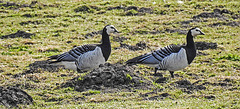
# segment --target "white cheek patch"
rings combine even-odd
[[[195,30],[194,30],[190,33],[192,33],[192,36],[196,36],[197,35],[201,33],[199,32],[198,32]]]
[[[107,31],[106,31],[108,35],[111,33],[112,33],[116,30],[112,29],[112,26],[114,29],[114,26],[112,25],[110,25],[106,27]]]
[[[201,32],[199,28],[196,28],[192,30],[191,31],[192,36],[196,36],[201,34]],[[197,32],[197,30],[198,30],[198,31]]]
[[[112,33],[112,29],[111,28],[107,28],[107,34],[110,35],[108,34]]]

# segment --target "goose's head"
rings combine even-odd
[[[194,37],[198,35],[206,35],[198,28],[192,28],[191,30],[190,28],[191,35]]]
[[[119,33],[119,31],[112,25],[108,25],[104,27],[104,29],[109,36],[111,33]]]

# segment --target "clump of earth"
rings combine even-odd
[[[117,89],[121,90],[122,89],[130,90],[130,91],[134,89],[148,89],[152,87],[153,87],[152,83],[149,81],[140,76],[140,74],[135,72],[135,68],[133,66],[123,65],[119,63],[114,64],[106,63],[107,64],[103,65],[87,74],[84,76],[80,77],[76,77],[71,80],[70,80],[67,82],[62,84],[61,87],[72,87],[77,91],[81,91],[79,92],[85,91],[90,89],[93,90],[100,90],[105,91]]]
[[[209,42],[199,41],[201,42],[195,42],[196,46],[196,49],[199,50],[203,50],[212,49],[216,49],[217,47],[217,43]]]
[[[238,21],[232,21],[231,18],[234,19],[238,19],[240,18],[240,14],[239,13],[235,13],[230,11],[226,9],[214,9],[213,12],[204,12],[194,16],[193,17],[191,20],[188,20],[180,22],[183,26],[184,27],[189,27],[188,23],[189,24],[195,22],[207,22],[207,19],[210,18],[216,18],[220,20],[221,22],[214,23],[209,25],[211,27],[219,26],[223,26],[223,25],[235,27],[236,26],[240,26],[240,22]],[[230,16],[230,20],[229,18]]]
[[[17,32],[12,34],[1,36],[1,39],[14,38],[20,37],[25,38],[31,38],[32,35],[36,35],[32,33],[26,33],[28,32],[18,30]]]
[[[222,10],[218,9],[214,9],[213,12],[208,13],[210,12],[205,12],[198,14],[200,15],[193,16],[193,19],[206,18],[218,18],[222,20],[227,20],[228,18],[223,15],[224,13],[227,14],[231,14],[231,12],[225,9]]]
[[[171,84],[177,88],[181,89],[182,91],[188,93],[189,94],[194,93],[191,91],[197,90],[195,91],[204,90],[207,88],[205,86],[201,84],[199,85],[196,84],[198,83],[191,83],[190,81],[186,80],[181,80],[177,81]]]
[[[0,3],[0,6],[5,7],[12,9],[14,9],[26,7],[30,7],[31,8],[35,6],[36,3],[37,5],[37,1],[32,1],[30,5],[26,4],[22,4],[13,2],[8,2],[0,1],[1,5]]]
[[[115,49],[125,48],[133,51],[142,50],[148,47],[146,43],[141,41],[140,42],[135,45],[136,46],[132,45],[131,45],[120,43],[120,47],[116,47]]]
[[[59,71],[61,69],[65,67],[62,65],[50,64],[50,61],[46,60],[47,61],[36,61],[33,63],[29,65],[30,70],[28,71],[30,72],[37,71],[35,70],[42,69],[44,71],[55,72]]]
[[[42,61],[36,61],[33,63],[29,64],[29,69],[24,71],[23,73],[15,74],[14,77],[21,77],[19,76],[33,73],[39,73],[43,71],[53,72],[57,72],[61,69],[64,69],[64,66],[62,65],[50,64],[50,61],[46,60]]]
[[[152,14],[154,12],[153,9],[144,7],[138,8],[140,7],[134,6],[127,6],[129,7],[121,6],[117,6],[115,7],[109,7],[108,10],[116,10],[114,9],[118,10],[122,9],[123,10],[126,12],[124,15],[129,16],[144,15],[146,13]]]
[[[0,87],[0,105],[3,105],[7,107],[8,108],[17,108],[18,106],[18,104],[31,104],[33,103],[33,99],[32,98],[29,94],[22,90],[18,88],[13,87],[9,87],[5,88],[1,86]]]
[[[100,31],[95,31],[85,34],[84,37],[88,39],[89,38],[91,38],[95,36],[95,35],[102,34],[102,30],[98,30]]]

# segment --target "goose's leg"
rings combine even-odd
[[[156,76],[164,77],[163,76],[161,73],[157,73],[157,70],[160,70],[157,68],[156,67],[153,75]]]
[[[154,71],[154,75],[157,75],[157,72],[158,68],[155,68]]]
[[[174,71],[169,71],[171,75],[172,78],[174,78]]]
[[[80,73],[84,73],[84,72],[77,67],[77,72]]]

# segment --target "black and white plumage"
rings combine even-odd
[[[198,28],[193,28],[189,30],[187,34],[187,45],[183,46],[177,45],[169,45],[165,47],[159,49],[149,53],[142,55],[139,56],[129,60],[125,63],[130,64],[144,64],[155,68],[155,75],[158,69],[159,70],[168,70],[170,73],[172,78],[173,76],[174,78],[173,72],[174,74],[174,71],[180,70],[188,66],[193,60],[196,56],[196,49],[195,44],[192,38],[198,35],[204,35],[204,33]]]
[[[78,57],[76,61],[76,65],[78,70],[82,71],[82,72],[91,70],[95,68],[99,67],[99,65],[104,64],[106,61],[103,55],[101,48],[97,46],[95,49],[95,50],[87,52]]]
[[[57,64],[64,65],[65,68],[68,69],[76,70],[81,71],[87,71],[96,68],[101,64],[104,64],[108,59],[111,53],[111,46],[109,37],[110,33],[113,33],[118,32],[113,25],[108,25],[103,28],[102,39],[102,43],[100,44],[89,44],[78,46],[74,48],[67,52],[57,55],[52,56],[48,57],[51,58],[48,60],[54,60],[56,61],[52,61],[51,64]]]

